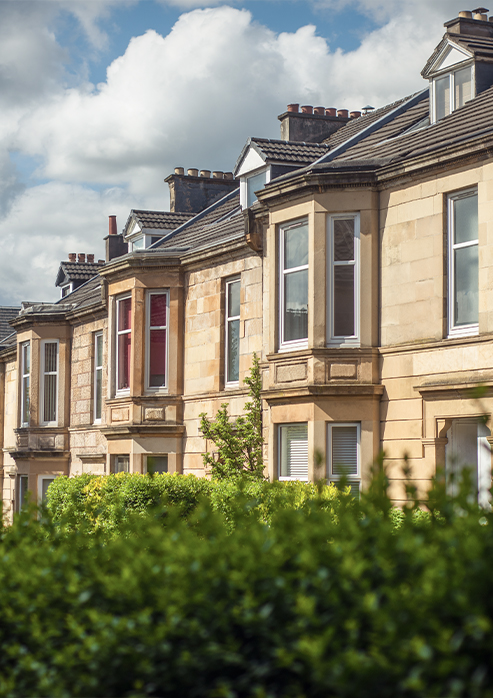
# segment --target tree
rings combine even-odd
[[[245,475],[263,479],[263,466],[262,449],[263,445],[262,428],[261,390],[262,384],[258,357],[254,352],[253,357],[253,364],[249,374],[244,380],[249,389],[250,400],[245,405],[245,414],[238,417],[235,421],[231,421],[228,414],[228,403],[223,403],[214,420],[209,420],[205,413],[200,414],[200,429],[205,438],[213,441],[217,449],[216,453],[203,453],[204,466],[210,469],[213,478],[219,479]]]

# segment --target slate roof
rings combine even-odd
[[[88,280],[97,274],[100,268],[104,266],[104,262],[96,262],[92,263],[86,262],[79,262],[61,261],[55,283],[55,287],[76,281],[84,281]]]
[[[166,230],[173,230],[193,217],[193,213],[177,212],[156,211],[138,210],[132,209],[129,219],[133,217],[137,220],[141,228],[145,229]]]
[[[235,231],[239,231],[240,220],[243,227],[243,217],[240,210],[239,189],[236,189],[192,218],[189,222],[174,231],[146,251],[152,250],[161,251],[172,248],[190,249],[221,241],[230,237]],[[235,216],[238,220],[232,221]]]
[[[290,141],[286,141],[262,138],[251,138],[250,142],[257,146],[257,150],[263,154],[268,161],[286,164],[308,164],[317,159],[328,150],[328,146],[324,143],[313,143]]]
[[[97,304],[101,302],[101,279],[99,273],[80,286],[74,291],[58,301],[58,304],[64,305],[71,304],[73,310],[86,307]]]
[[[21,308],[20,307],[0,306],[0,343],[3,344],[3,340],[10,335],[14,331],[12,327],[8,324],[11,319],[15,318],[18,314]]]

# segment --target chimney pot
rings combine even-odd
[[[198,175],[198,169],[196,168],[189,168],[187,171],[188,176],[192,176],[197,177]]]
[[[312,114],[313,112],[313,106],[309,105],[305,105],[301,107],[301,109],[302,113],[307,114]]]
[[[487,15],[485,14],[479,13],[475,13],[473,19],[479,21],[487,21],[488,19]]]
[[[299,105],[298,103],[295,103],[287,105],[287,110],[288,112],[297,113],[299,112]]]
[[[472,19],[472,12],[468,11],[460,11],[458,15],[459,17],[464,18]]]
[[[320,107],[314,107],[313,112],[316,115],[320,115],[324,116],[325,114],[325,109],[326,108],[318,106]]]
[[[350,118],[353,119],[358,118],[361,116],[361,112],[359,111],[351,111],[350,114]]]
[[[335,108],[326,108],[325,112],[326,114],[326,116],[331,116],[335,117],[337,114],[337,112]]]
[[[223,179],[223,172],[221,171],[213,171],[212,175],[214,179]]]
[[[87,254],[87,262],[90,263],[94,263],[94,254]]]
[[[200,170],[200,176],[206,178],[210,178],[211,174],[211,171],[209,170]]]
[[[78,253],[78,263],[84,263],[85,261],[85,257],[86,257],[85,253]]]
[[[69,253],[68,256],[68,261],[72,262],[76,262],[76,253]]]
[[[175,167],[174,171],[176,175],[184,175],[184,168],[182,167]]]
[[[337,111],[337,116],[340,118],[348,118],[349,114],[349,113],[347,109],[341,109]]]
[[[224,179],[229,180],[233,180],[233,172],[225,172],[224,175]]]
[[[109,235],[117,235],[117,228],[116,215],[110,215],[109,218]]]
[[[106,261],[102,259],[98,259],[98,264],[104,264],[105,262]]]

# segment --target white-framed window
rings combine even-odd
[[[353,496],[359,496],[361,472],[360,471],[360,423],[331,423],[327,425],[327,477],[330,482],[337,482],[344,478],[349,485]]]
[[[457,109],[461,107],[467,102],[471,100],[474,96],[473,64],[458,69],[444,75],[435,77],[432,82],[432,122],[435,123]]]
[[[256,192],[262,189],[270,180],[270,167],[264,168],[255,170],[240,177],[240,203],[242,208],[244,209],[249,207],[257,201]]]
[[[28,426],[30,422],[30,382],[31,378],[30,374],[31,370],[31,350],[30,341],[21,344],[20,348],[21,370],[21,426]]]
[[[280,327],[280,350],[306,348],[308,344],[308,250],[309,244],[308,221],[305,219],[281,226],[279,235],[280,249],[280,289],[279,293]]]
[[[115,474],[123,472],[128,473],[130,470],[130,456],[127,454],[120,455],[113,455],[111,458],[111,473]]]
[[[304,423],[295,423],[278,426],[278,474],[279,480],[293,480],[308,481],[308,426],[306,422]]]
[[[17,475],[16,480],[15,507],[16,513],[19,513],[22,509],[28,502],[28,475]]]
[[[102,414],[103,392],[102,384],[103,372],[103,332],[96,332],[94,336],[94,389],[93,412],[93,418],[95,423],[101,422]]]
[[[168,473],[168,454],[154,454],[145,456],[145,472],[151,474],[159,474]]]
[[[161,390],[167,387],[168,356],[169,299],[169,291],[151,291],[147,293],[146,330],[146,387],[150,390]]]
[[[131,348],[131,325],[132,303],[131,296],[127,295],[116,299],[116,389],[117,393],[127,393],[130,388]]]
[[[478,312],[479,290],[478,274],[479,270],[478,245],[478,200],[476,188],[448,196],[448,312],[449,336],[473,335],[478,333]]]
[[[48,496],[48,488],[57,477],[53,475],[46,475],[44,476],[38,476],[38,502],[40,503],[46,501]]]
[[[240,295],[241,285],[240,278],[236,277],[227,281],[225,289],[226,303],[225,344],[225,383],[231,385],[238,385],[239,381],[239,355],[240,333]]]
[[[488,439],[491,435],[490,429],[480,420],[476,419],[459,418],[452,420],[451,426],[447,433],[448,440],[445,450],[445,469],[447,490],[450,495],[456,496],[459,492],[463,471],[468,470],[473,495],[481,506],[489,508],[491,504],[492,471],[491,466],[491,448]]]
[[[328,217],[327,226],[327,260],[328,266],[327,281],[328,285],[327,292],[327,339],[329,344],[338,344],[359,345],[360,309],[360,218],[358,213],[332,215]]]
[[[58,375],[59,353],[59,344],[58,340],[41,340],[41,347],[41,424],[46,425],[57,425],[58,421]]]
[[[158,235],[140,234],[132,238],[127,238],[130,245],[130,251],[136,251],[146,249],[152,245],[160,240],[168,231],[163,230],[163,235]]]

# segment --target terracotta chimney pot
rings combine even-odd
[[[212,175],[213,179],[223,179],[223,172],[221,171],[213,171]]]
[[[94,254],[87,254],[87,262],[90,263],[94,263]]]
[[[98,259],[98,264],[104,264],[105,262],[106,261],[102,259]]]
[[[117,235],[117,228],[116,215],[110,215],[109,218],[109,235]]]
[[[210,178],[211,174],[211,171],[209,170],[200,170],[200,177],[206,178]]]
[[[351,111],[350,114],[350,118],[353,119],[357,118],[361,116],[361,112],[359,111]]]
[[[313,107],[310,105],[305,105],[301,107],[301,109],[302,113],[307,114],[312,114],[313,112]]]
[[[184,168],[182,167],[175,167],[174,171],[176,175],[184,175]]]
[[[337,116],[340,118],[348,118],[349,114],[349,113],[347,109],[341,109],[337,111]]]
[[[72,262],[76,262],[76,253],[69,253],[68,256],[68,261]]]
[[[85,257],[86,257],[85,253],[78,253],[78,263],[85,263]]]
[[[458,14],[459,17],[463,18],[467,18],[472,19],[472,12],[468,11],[460,11]]]
[[[299,111],[299,104],[290,104],[288,105],[287,106],[287,111],[289,112],[298,113]]]
[[[233,172],[225,172],[224,175],[224,179],[229,180],[233,180]]]
[[[320,115],[324,116],[325,114],[325,108],[323,107],[314,107],[313,112],[316,115]]]
[[[331,116],[336,117],[337,113],[336,108],[326,108],[325,112],[326,114],[326,116]]]
[[[198,175],[198,169],[196,168],[189,168],[187,171],[188,176],[192,176],[197,177]]]

